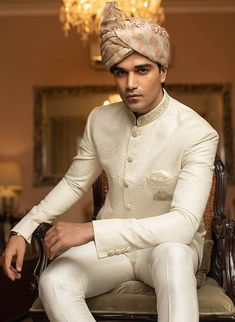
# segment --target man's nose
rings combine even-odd
[[[137,79],[133,73],[129,73],[127,78],[127,82],[126,85],[128,90],[132,90],[137,88],[138,86],[138,84]]]

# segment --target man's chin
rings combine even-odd
[[[129,108],[130,111],[134,113],[136,117],[138,117],[147,113],[145,112],[141,109],[136,109],[138,108],[135,109],[131,108],[133,109]]]
[[[139,116],[140,116],[149,112],[149,111],[142,106],[135,104],[129,104],[127,105],[126,103],[127,108],[134,113]]]
[[[134,113],[138,113],[141,109],[138,108],[138,107],[131,105],[127,105],[127,108]]]
[[[140,104],[138,103],[140,102],[132,102],[128,101],[127,103],[125,100],[125,106],[126,104],[127,108],[133,112],[138,112],[141,108]]]

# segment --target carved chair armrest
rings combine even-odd
[[[38,286],[39,278],[41,274],[50,262],[46,256],[44,249],[43,243],[46,232],[52,227],[52,225],[48,223],[41,223],[36,229],[33,233],[32,237],[38,247],[39,256],[38,259],[36,266],[33,273],[34,279],[31,285],[33,292],[37,294],[38,292]]]
[[[223,244],[224,248],[225,274],[225,286],[226,292],[232,299],[235,305],[235,221],[230,220],[226,219],[224,222],[224,233]]]
[[[222,223],[215,223],[214,227],[214,231],[216,238],[216,243],[213,256],[215,256],[214,265],[215,265],[213,274],[214,276],[225,290],[226,294],[232,299],[235,305],[235,221],[226,219],[224,219]]]

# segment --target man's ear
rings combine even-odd
[[[161,83],[164,83],[166,79],[167,73],[167,69],[166,69],[162,67],[161,70],[160,75],[161,73]]]

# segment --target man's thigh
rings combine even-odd
[[[154,287],[153,283],[152,274],[152,264],[156,256],[165,256],[168,248],[172,248],[176,245],[180,246],[179,243],[168,242],[170,243],[164,243],[157,246],[153,248],[151,248],[140,250],[134,252],[130,255],[130,259],[132,263],[135,274],[136,279],[139,280],[152,287]],[[190,244],[191,245],[181,245],[188,248],[188,256],[190,256],[193,264],[193,270],[195,274],[198,266],[198,254],[196,249],[194,245]]]
[[[134,279],[134,272],[129,258],[125,255],[114,256],[100,259],[98,258],[94,242],[87,243],[89,244],[76,247],[73,247],[66,251],[58,257],[49,265],[44,273],[47,274],[53,275],[54,279],[56,278],[63,283],[64,287],[76,291],[76,288],[83,291],[86,298],[105,293],[112,289],[120,283]]]

